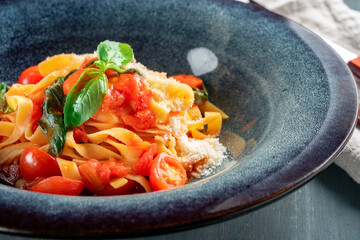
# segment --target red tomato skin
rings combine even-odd
[[[128,173],[128,169],[121,163],[113,159],[106,161],[99,161],[95,159],[91,159],[86,162],[81,164],[78,168],[83,181],[88,189],[94,193],[102,191],[109,184],[111,177],[125,177]]]
[[[186,171],[178,161],[173,157],[166,153],[160,153],[154,160],[150,167],[149,179],[152,187],[155,191],[164,190],[166,190],[182,186],[186,183],[187,179]],[[178,173],[179,180],[175,185],[167,182],[163,175],[164,171],[164,169],[163,169],[165,165],[169,165],[170,167],[175,169]]]
[[[68,95],[72,88],[78,80],[83,72],[87,69],[86,68],[84,69],[80,69],[73,73],[67,78],[63,84],[63,91],[66,96]]]
[[[142,87],[139,81],[136,80],[136,74],[138,73],[133,72],[129,73],[124,73],[115,78],[111,78],[114,84],[114,88],[119,90],[128,100],[136,100],[139,98],[141,89]]]
[[[56,159],[47,153],[35,147],[27,147],[23,152],[20,158],[20,170],[26,181],[30,181],[38,177],[44,177],[44,178],[52,176],[60,176],[61,172]]]
[[[134,173],[138,175],[147,176],[149,176],[150,167],[154,159],[154,157],[157,153],[157,144],[154,143],[150,145],[149,149],[148,149],[142,154],[140,158],[135,164],[133,168]]]
[[[55,194],[60,195],[79,196],[82,191],[85,185],[84,185],[83,181],[70,179],[60,176],[53,176],[45,179],[41,181],[35,185],[30,188],[30,192],[31,191],[42,193]]]
[[[35,84],[39,82],[43,79],[43,77],[40,73],[37,64],[36,66],[32,66],[24,70],[20,75],[17,81],[18,83],[26,85],[29,84]]]
[[[119,110],[125,101],[126,100],[124,94],[120,93],[122,92],[120,91],[114,87],[114,84],[109,82],[109,87],[106,95],[105,96],[104,100],[100,109],[103,111],[115,111]]]
[[[144,109],[149,109],[150,105],[150,100],[152,96],[152,93],[149,89],[142,94],[136,102],[135,106],[135,110],[137,111],[146,110]]]
[[[90,57],[86,57],[83,62],[80,66],[79,69],[86,68],[88,64],[96,60],[98,60],[98,57],[92,57],[94,58]]]
[[[73,135],[74,139],[77,144],[82,143],[87,143],[88,141],[88,140],[85,130],[84,125],[80,125],[82,126],[76,127],[73,131]]]
[[[135,113],[134,115],[124,115],[123,114],[122,119],[125,124],[130,126],[136,129],[144,130],[152,127],[155,126],[156,120],[156,115],[149,109],[145,109]]]
[[[81,164],[78,168],[80,174],[85,185],[90,191],[94,192],[103,190],[105,186],[109,183],[110,179],[110,175],[109,174],[108,179],[103,173],[100,179],[100,176],[99,171],[101,166],[99,161],[95,159],[91,159]]]
[[[199,89],[202,89],[202,85],[203,83],[202,79],[196,77],[192,75],[180,74],[172,76],[171,77],[184,84],[186,84],[190,86],[191,87],[195,87]]]

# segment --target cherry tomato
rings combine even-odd
[[[77,196],[81,193],[84,187],[84,185],[83,181],[70,179],[60,176],[53,176],[45,179],[36,184],[30,188],[30,191],[52,194],[64,195]]]
[[[125,124],[130,126],[136,129],[140,129],[142,130],[147,129],[151,127],[155,126],[156,118],[156,116],[154,112],[153,112],[149,109],[145,109],[135,113],[134,115],[129,115],[123,114],[122,119]]]
[[[186,183],[187,179],[186,171],[182,166],[179,161],[178,161],[173,157],[166,153],[162,153],[157,156],[151,165],[150,169],[150,173],[149,177],[151,186],[155,190],[165,190],[174,188],[182,186]]]
[[[41,81],[43,78],[39,71],[38,66],[33,66],[24,70],[20,75],[17,81],[18,83],[26,85],[29,84],[35,84]]]
[[[142,154],[140,158],[135,164],[133,168],[134,173],[138,175],[147,176],[149,176],[149,170],[155,156],[157,152],[157,143],[156,145],[155,143],[150,145],[149,149],[148,149]]]
[[[23,152],[20,158],[20,170],[22,174],[26,180],[30,181],[38,177],[48,177],[52,176],[61,175],[61,172],[56,159],[47,153],[35,147],[27,147]]]
[[[179,75],[170,76],[173,78],[182,83],[189,85],[191,87],[195,87],[199,89],[202,89],[202,85],[203,83],[202,79],[196,77],[192,75],[179,74]]]

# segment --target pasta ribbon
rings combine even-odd
[[[15,121],[11,135],[5,140],[0,143],[0,148],[13,143],[17,141],[23,136],[25,129],[30,122],[32,116],[32,112],[33,106],[32,101],[28,98],[20,96],[12,96],[8,98],[9,105],[14,109],[18,109],[16,111],[16,116]]]
[[[205,112],[205,117],[193,124],[189,125],[188,129],[189,129],[193,137],[197,139],[203,139],[207,137],[208,136],[215,136],[219,135],[221,129],[222,123],[222,117],[220,113],[218,112]]]
[[[116,159],[123,159],[120,155],[115,152],[108,149],[100,145],[91,143],[87,143],[77,144],[74,139],[73,135],[73,131],[69,131],[66,135],[65,148],[71,148],[75,149],[80,156],[86,159],[92,159],[103,160],[108,159],[112,157]]]

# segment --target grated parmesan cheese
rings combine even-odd
[[[192,173],[193,177],[197,177],[209,175],[215,167],[220,165],[225,157],[226,148],[221,144],[217,138],[206,138],[202,140],[188,138],[185,134],[183,136],[177,139],[176,145],[176,149],[180,157],[181,162],[187,164],[196,164],[200,161],[202,162],[198,165],[197,165],[195,171]]]

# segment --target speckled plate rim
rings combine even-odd
[[[225,199],[222,198],[227,188],[218,189],[214,184],[220,176],[222,181],[230,181],[233,188],[237,185],[236,179],[228,179],[229,174],[221,173],[204,181],[200,181],[175,190],[127,196],[99,198],[87,197],[74,197],[56,196],[23,191],[3,185],[0,186],[0,213],[5,209],[12,209],[14,215],[19,219],[16,226],[9,215],[9,221],[0,220],[0,230],[7,233],[36,236],[60,237],[83,236],[119,237],[135,236],[161,233],[186,229],[208,224],[238,216],[288,193],[314,177],[317,173],[329,166],[343,148],[350,138],[356,124],[356,118],[358,113],[357,92],[354,78],[344,62],[324,41],[305,28],[283,17],[262,9],[229,0],[224,0],[223,4],[233,4],[233,7],[248,7],[268,18],[282,22],[295,31],[300,37],[314,52],[322,63],[329,79],[331,98],[327,116],[319,132],[309,145],[294,159],[278,171],[263,179],[254,185],[250,185],[247,189]],[[328,146],[327,151],[320,152],[320,144],[325,142]],[[336,133],[329,138],[329,134],[335,127]],[[88,221],[92,224],[98,223],[98,225],[88,225],[83,222]],[[86,213],[77,216],[75,211]],[[18,201],[17,203],[8,199]],[[167,208],[162,206],[172,206]]]

